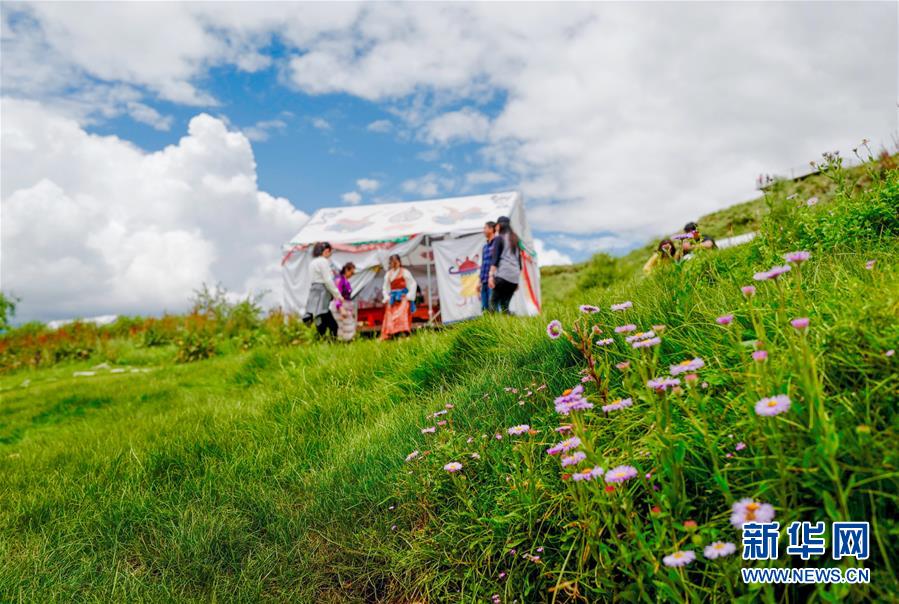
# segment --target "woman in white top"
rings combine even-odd
[[[384,320],[382,324],[381,339],[386,341],[392,334],[403,333],[411,333],[411,314],[415,312],[415,298],[417,290],[417,285],[410,271],[403,267],[399,256],[395,254],[389,257],[389,269],[384,277],[383,294],[386,306]]]
[[[328,242],[319,242],[313,246],[313,259],[310,264],[310,277],[311,285],[306,308],[314,323],[320,336],[324,336],[326,332],[330,332],[332,336],[336,336],[338,328],[337,323],[332,314],[329,306],[332,299],[343,302],[343,298],[334,282],[334,274],[330,260],[332,249]]]

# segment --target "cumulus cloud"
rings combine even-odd
[[[496,183],[503,180],[502,176],[493,171],[474,171],[466,174],[465,177],[465,181],[467,185],[471,186]]]
[[[328,130],[332,129],[332,125],[325,119],[320,117],[316,117],[311,120],[313,127],[319,130]]]
[[[375,191],[379,188],[381,183],[378,180],[369,178],[361,178],[356,181],[357,187],[362,191],[367,192],[371,192]]]
[[[573,264],[571,257],[555,249],[548,248],[543,240],[535,237],[534,242],[535,251],[537,255],[538,264],[542,266]]]
[[[362,197],[360,193],[356,191],[350,191],[342,194],[341,198],[344,203],[351,205],[357,205],[362,201]]]
[[[433,198],[453,189],[456,183],[454,179],[445,177],[435,173],[429,173],[417,178],[408,179],[401,184],[401,187],[404,192],[417,195],[423,198]]]
[[[227,288],[240,293],[280,288],[280,248],[308,218],[285,200],[258,190],[252,148],[243,133],[229,131],[224,122],[203,113],[191,119],[187,134],[176,144],[150,154],[116,137],[89,134],[75,121],[58,115],[36,102],[6,98],[2,100],[3,127],[2,254],[3,288],[21,297],[20,318],[43,319],[111,313],[153,313],[184,308],[193,288],[220,280]]]
[[[430,143],[445,144],[453,142],[466,142],[470,141],[481,142],[485,140],[488,134],[490,126],[489,119],[481,113],[471,108],[466,108],[457,111],[445,113],[433,119],[427,124],[424,135],[425,139]]]

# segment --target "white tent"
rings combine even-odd
[[[514,314],[533,315],[540,312],[540,280],[533,243],[520,192],[507,192],[494,194],[427,201],[319,209],[285,247],[282,261],[285,311],[304,314],[310,283],[308,270],[313,243],[328,241],[334,250],[331,260],[336,268],[351,260],[358,269],[352,280],[354,299],[358,302],[361,320],[382,308],[381,287],[389,256],[398,253],[419,284],[418,311],[414,317],[427,321],[451,322],[475,317],[481,313],[477,287],[484,239],[482,234],[484,223],[503,215],[510,217],[512,227],[521,239],[523,266],[519,287],[509,308]]]

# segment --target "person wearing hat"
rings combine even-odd
[[[518,287],[522,265],[521,254],[519,248],[519,238],[510,225],[510,219],[506,216],[500,216],[496,222],[496,235],[492,244],[492,259],[489,271],[488,285],[491,290],[490,309],[495,312],[508,313],[511,300]]]

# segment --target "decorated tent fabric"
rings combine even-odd
[[[516,191],[494,194],[428,201],[358,206],[342,208],[328,208],[317,211],[290,242],[291,247],[303,244],[307,245],[319,241],[328,241],[332,243],[355,244],[397,242],[402,238],[417,234],[475,233],[481,230],[486,221],[495,219],[501,215],[510,215],[521,195]]]

